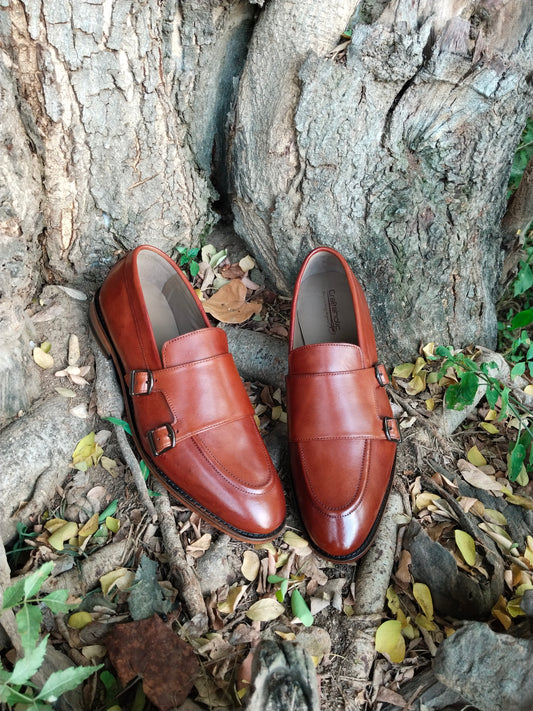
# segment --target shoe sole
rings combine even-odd
[[[118,379],[124,402],[126,413],[126,418],[130,426],[134,443],[138,453],[147,466],[154,477],[181,503],[198,514],[218,529],[243,542],[256,543],[266,542],[276,538],[284,528],[284,524],[274,531],[265,535],[251,533],[235,528],[206,509],[188,493],[178,487],[163,471],[159,469],[142,446],[133,415],[133,404],[124,379],[125,371],[114,347],[99,305],[99,292],[96,293],[89,309],[89,322],[94,338],[100,349],[107,358],[112,360]]]

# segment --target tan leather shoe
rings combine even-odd
[[[368,551],[385,506],[392,480],[396,449],[400,436],[384,386],[389,382],[385,368],[378,364],[375,340],[371,319],[363,291],[343,257],[333,249],[322,247],[310,253],[303,264],[296,283],[292,309],[289,342],[289,372],[287,379],[288,423],[293,484],[303,522],[313,545],[320,555],[333,561],[351,563]]]
[[[112,357],[123,393],[126,411],[137,449],[151,471],[176,498],[220,529],[239,539],[254,542],[268,540],[280,533],[285,517],[285,502],[281,484],[255,423],[253,409],[229,352],[224,331],[211,326],[194,291],[175,263],[161,251],[149,246],[140,246],[113,267],[91,305],[90,320],[95,335],[105,353]]]

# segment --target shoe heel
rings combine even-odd
[[[98,314],[97,303],[98,294],[96,294],[89,308],[89,321],[92,333],[100,349],[108,359],[112,357],[112,347],[105,330],[105,328]]]

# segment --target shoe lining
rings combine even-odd
[[[140,282],[143,295],[157,346],[160,353],[164,343],[183,334],[206,327],[205,323],[195,301],[186,285],[170,264],[153,251],[141,251],[138,256],[137,263]]]
[[[352,296],[346,273],[342,265],[334,255],[325,252],[316,254],[309,262],[300,285],[296,310],[296,324],[293,347],[319,343],[348,343],[357,344],[357,329]]]

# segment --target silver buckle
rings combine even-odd
[[[401,434],[399,426],[397,421],[395,418],[385,417],[384,420],[384,429],[387,440],[392,442],[401,443]]]

